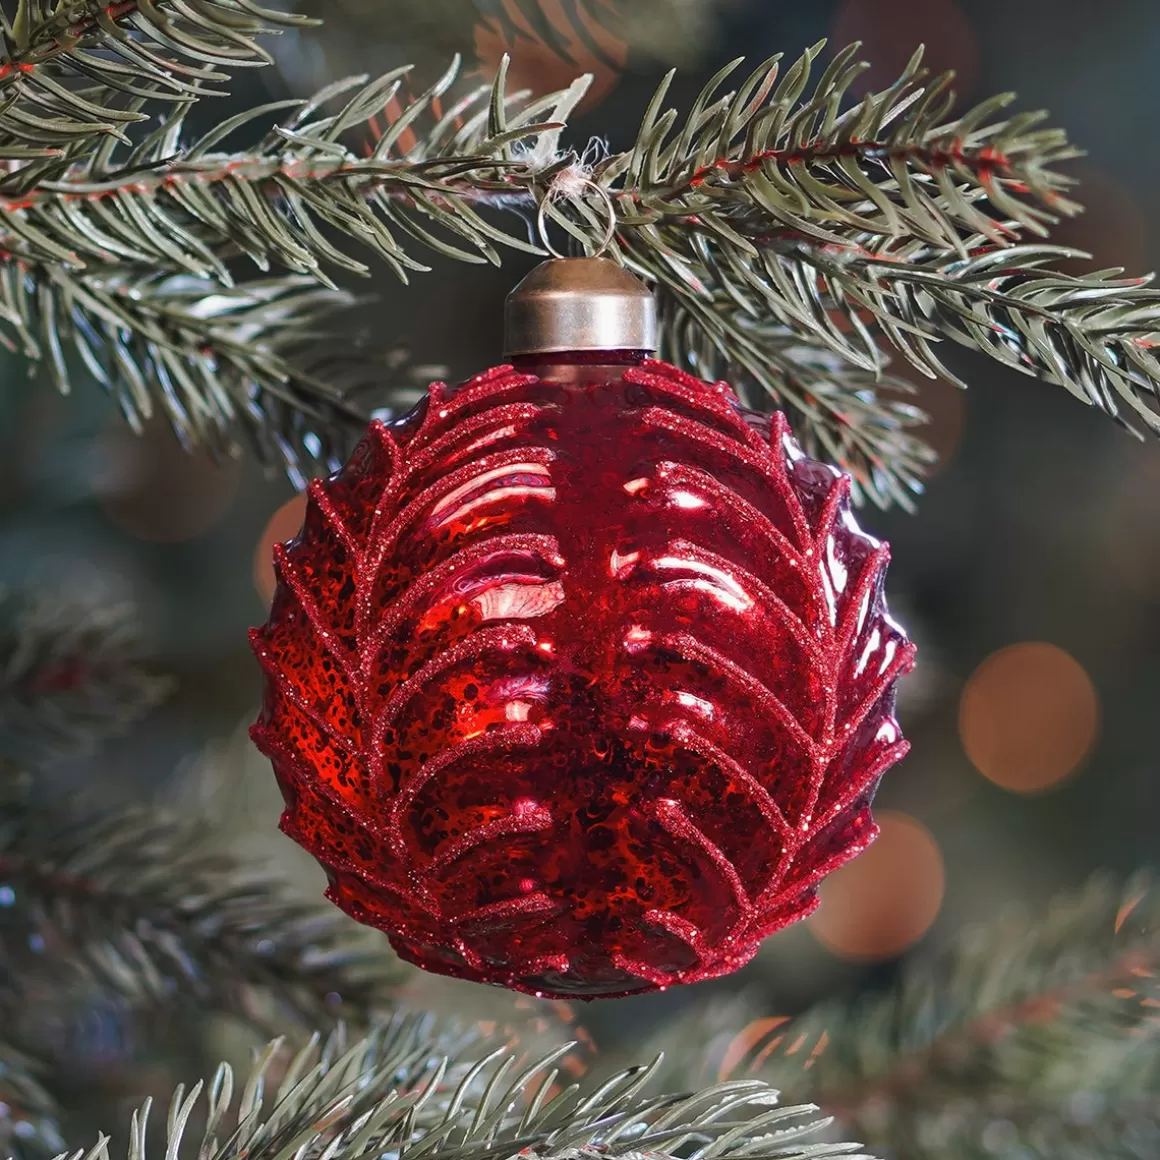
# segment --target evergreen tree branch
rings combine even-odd
[[[275,263],[332,284],[323,264],[362,274],[368,267],[324,241],[323,229],[337,230],[370,247],[402,276],[427,267],[402,247],[401,234],[439,252],[469,261],[500,261],[493,242],[534,250],[511,233],[498,230],[476,211],[482,206],[535,206],[570,160],[555,153],[561,118],[582,92],[581,86],[534,103],[502,96],[502,76],[493,89],[471,92],[445,113],[440,102],[455,77],[454,67],[425,94],[405,107],[365,158],[338,143],[344,129],[368,129],[396,97],[406,69],[367,84],[353,78],[301,106],[251,150],[223,155],[211,146],[275,107],[245,113],[204,139],[180,148],[183,109],[124,160],[112,140],[58,181],[42,180],[33,191],[14,190],[0,210],[20,223],[5,241],[23,261],[64,262],[75,268],[90,262],[136,261],[230,283],[226,259],[243,252],[265,270]],[[899,388],[802,348],[788,327],[769,334],[740,317],[724,291],[706,302],[688,293],[688,279],[676,279],[677,296],[666,354],[686,363],[697,347],[703,374],[719,366],[736,367],[799,417],[804,443],[827,452],[854,474],[863,492],[882,504],[894,499],[907,504],[930,453],[907,431],[922,419],[912,407],[882,397],[881,390]],[[654,178],[683,223],[689,215],[681,197],[704,186],[746,176],[753,167],[722,165],[684,175],[672,166]],[[404,129],[413,134],[425,117],[432,124],[401,158],[393,156]],[[636,188],[629,204],[636,223],[622,231],[631,238],[642,231],[639,207],[646,196]],[[323,115],[324,98],[348,97],[340,114]],[[837,146],[814,152],[825,164],[846,160]],[[650,273],[646,247],[626,252]],[[953,155],[961,166],[979,158],[959,146]],[[913,151],[928,167],[935,165],[937,150]],[[778,352],[793,348],[800,357],[779,360]],[[647,200],[654,211],[661,203],[656,193]],[[760,74],[769,89],[772,69]]]
[[[272,59],[254,38],[285,28],[315,23],[306,18],[265,8],[249,0],[64,0],[18,0],[12,19],[0,12],[0,158],[49,157],[101,133],[123,138],[125,127],[148,118],[138,107],[143,100],[185,101],[192,97],[225,95],[211,86],[229,78],[221,69],[265,65]]]
[[[246,359],[247,338],[204,332],[194,341],[158,341],[151,296],[171,286],[162,271],[233,288],[232,259],[245,255],[265,273],[278,268],[334,288],[332,273],[366,274],[368,263],[330,240],[342,236],[387,264],[401,278],[429,269],[416,249],[471,262],[500,262],[499,246],[541,252],[516,231],[495,224],[495,211],[546,209],[548,218],[591,253],[606,230],[607,196],[616,213],[613,255],[656,285],[664,300],[668,357],[734,373],[791,411],[804,444],[836,459],[875,503],[910,502],[931,455],[912,432],[922,414],[896,398],[900,380],[883,380],[883,337],[926,373],[950,375],[931,348],[943,336],[1062,386],[1118,418],[1125,411],[1160,430],[1152,402],[1160,370],[1153,356],[1160,292],[1102,271],[1080,280],[1050,268],[1066,251],[1027,241],[1079,207],[1064,195],[1070,181],[1052,167],[1077,155],[1060,132],[1041,128],[1042,113],[1002,116],[1009,93],[953,117],[949,76],[928,79],[917,53],[895,85],[844,109],[850,85],[863,68],[853,46],[838,53],[810,87],[819,44],[781,73],[777,58],[755,70],[734,93],[721,91],[737,62],[712,78],[684,120],[665,106],[668,79],[650,103],[634,148],[599,160],[590,174],[602,191],[557,195],[586,164],[558,147],[560,132],[586,81],[537,102],[505,95],[503,71],[490,92],[475,91],[445,110],[455,67],[418,99],[401,102],[402,69],[370,82],[353,77],[304,102],[252,147],[222,153],[224,139],[281,106],[245,112],[196,142],[181,139],[189,95],[149,137],[126,152],[114,138],[54,172],[18,166],[0,186],[0,241],[19,268],[38,265],[86,288],[125,278],[122,267],[148,267],[159,275],[134,282],[135,303],[103,335],[111,381],[133,416],[150,393],[161,396],[188,440],[218,439],[240,422],[259,443],[272,420],[254,398],[277,397],[283,425],[304,408],[314,443],[364,418],[280,357],[278,319],[262,335],[279,358]],[[202,356],[180,409],[150,366],[121,368],[122,347],[140,325],[169,358],[168,375],[197,346]],[[63,283],[54,276],[40,302],[50,314]],[[273,273],[264,285],[301,293],[301,286]],[[264,442],[294,449],[296,440],[278,428]],[[57,382],[67,387],[67,371],[56,358]]]
[[[733,303],[759,293],[760,310],[783,327],[795,329],[847,362],[876,376],[887,361],[877,337],[882,336],[927,377],[942,376],[965,387],[934,348],[943,338],[986,355],[1018,371],[1061,386],[1139,435],[1138,425],[1160,434],[1160,365],[1152,351],[1160,344],[1160,291],[1151,286],[1152,277],[1124,278],[1118,268],[1075,276],[1051,268],[1054,261],[1078,256],[1074,251],[1041,243],[996,247],[980,235],[970,240],[965,260],[909,242],[885,243],[868,237],[854,238],[843,249],[787,233],[759,264],[735,261],[723,272],[712,259],[695,270],[704,283],[727,282]],[[727,312],[703,312],[706,332],[724,333],[729,344]],[[676,298],[695,301],[704,296],[671,278],[666,289]]]
[[[46,986],[60,988],[62,994],[95,987],[136,1004],[152,1005],[196,1001],[202,1010],[231,1014],[263,1029],[290,1020],[311,1026],[346,1015],[361,1020],[382,992],[382,969],[350,940],[351,925],[339,915],[294,901],[275,879],[213,849],[200,828],[145,808],[115,813],[79,799],[40,807],[12,770],[0,770],[0,787],[7,793],[0,819],[0,888],[3,892],[4,923],[0,930],[0,1024],[16,1033],[14,1014],[29,995],[44,996]],[[39,1045],[20,1043],[22,1049],[35,1055]]]
[[[338,149],[333,142],[336,117],[319,115],[317,101],[306,104],[250,152],[226,155],[207,152],[207,141],[193,143],[179,157],[180,115],[121,167],[113,141],[62,182],[42,182],[34,194],[11,198],[0,210],[21,210],[20,252],[25,260],[132,261],[180,268],[197,277],[230,279],[223,258],[242,251],[266,270],[275,263],[331,283],[320,258],[353,273],[366,274],[368,266],[327,244],[321,256],[316,252],[326,226],[370,246],[402,276],[428,268],[402,248],[398,233],[410,234],[444,254],[470,261],[500,261],[492,240],[530,249],[516,237],[498,232],[474,211],[473,203],[512,197],[521,187],[530,205],[538,182],[543,194],[551,180],[526,162],[508,160],[481,113],[502,99],[499,90],[482,87],[460,101],[453,116],[441,116],[407,160],[388,160],[381,139],[373,157],[364,159]],[[904,380],[877,381],[872,375],[806,348],[787,325],[772,329],[740,315],[732,298],[722,292],[706,303],[692,296],[675,303],[665,331],[665,354],[710,376],[737,370],[792,412],[808,446],[852,471],[861,492],[881,504],[908,503],[931,456],[909,430],[923,420],[912,406],[882,397],[882,390],[912,390]],[[337,120],[364,124],[395,98],[406,70],[402,68],[370,84],[346,83],[357,89]],[[527,125],[528,113],[514,110],[501,137],[526,130],[530,152],[545,155],[538,142],[559,124]],[[429,92],[406,108],[412,127],[437,104],[456,76],[453,67]],[[234,130],[270,111],[261,108],[236,119]],[[570,93],[548,98],[557,110]]]
[[[0,757],[37,763],[62,754],[89,751],[101,740],[120,731],[149,712],[170,693],[171,682],[148,671],[132,606],[96,606],[64,591],[0,591]]]
[[[729,1052],[728,1076],[760,1076],[792,1097],[816,1100],[848,1130],[901,1160],[977,1160],[997,1154],[1056,1160],[1061,1157],[1139,1160],[1154,1153],[1160,1128],[1160,894],[1150,880],[1139,876],[1122,887],[1098,878],[1079,894],[1061,896],[1039,920],[1014,912],[966,934],[938,961],[912,963],[889,993],[861,997],[850,1003],[829,1001],[792,1020],[772,1021],[766,1034],[747,1039],[741,1056]],[[705,1019],[719,1034],[722,1022],[706,1013]],[[673,1033],[685,1038],[696,1030],[688,1024]]]
[[[608,158],[597,170],[637,207],[636,215],[623,208],[623,224],[656,229],[670,223],[694,226],[729,250],[756,256],[770,235],[787,228],[841,247],[848,229],[880,237],[906,237],[963,255],[963,236],[983,232],[999,246],[1009,240],[1007,218],[1041,236],[1058,217],[1080,210],[1061,193],[1072,182],[1050,167],[1078,155],[1061,131],[1038,128],[1046,114],[1037,111],[994,120],[1015,98],[1003,93],[948,121],[954,100],[952,73],[930,78],[917,51],[895,84],[840,111],[852,83],[869,65],[855,59],[858,44],[839,51],[807,94],[813,67],[825,44],[817,44],[782,73],[776,56],[749,75],[735,92],[719,92],[740,61],[727,65],[704,87],[676,136],[677,110],[662,110],[671,76],[661,85],[647,110],[633,150]]]
[[[190,275],[167,275],[128,265],[75,273],[60,265],[0,264],[0,340],[29,358],[44,362],[62,393],[70,391],[76,364],[115,398],[121,411],[137,430],[157,410],[164,414],[185,446],[202,445],[217,453],[230,454],[245,444],[265,462],[280,462],[298,482],[312,474],[315,463],[330,471],[340,464],[367,418],[331,383],[314,372],[332,345],[319,329],[322,321],[353,302],[352,297],[298,276],[253,280],[236,287]]]
[[[0,1036],[0,1155],[18,1160],[44,1160],[61,1152],[65,1147],[57,1122],[58,1111],[51,1097],[38,1080],[32,1061],[19,1053],[6,1042],[6,1037]]]
[[[653,1069],[639,1066],[617,1075],[590,1094],[573,1084],[554,1096],[549,1094],[562,1048],[522,1070],[507,1050],[480,1057],[462,1044],[438,1035],[426,1020],[399,1019],[348,1049],[338,1035],[320,1045],[316,1040],[287,1062],[276,1041],[261,1055],[237,1099],[232,1070],[224,1063],[210,1083],[176,1091],[167,1119],[166,1154],[179,1155],[199,1104],[205,1109],[204,1125],[189,1149],[205,1160],[275,1160],[286,1155],[325,1156],[330,1160],[369,1160],[386,1155],[406,1160],[490,1160],[519,1155],[551,1160],[595,1160],[599,1157],[651,1160],[680,1157],[690,1160],[768,1155],[787,1160],[812,1160],[858,1153],[857,1145],[816,1143],[817,1131],[826,1123],[811,1105],[779,1107],[777,1093],[761,1082],[726,1084],[692,1094],[651,1096],[644,1091]],[[144,1158],[148,1102],[133,1116],[130,1156]],[[103,1137],[90,1151],[73,1153],[74,1160],[109,1160],[109,1140]]]
[[[342,160],[334,140],[347,123],[363,124],[398,87],[400,73],[359,89],[338,115],[312,117],[321,102],[353,88],[351,81],[333,86],[270,136],[271,157],[240,162],[214,155],[204,167],[199,156],[209,137],[186,151],[184,167],[165,161],[181,127],[180,115],[132,153],[113,182],[78,198],[78,187],[47,182],[0,210],[9,260],[0,267],[0,335],[27,357],[46,361],[59,390],[71,390],[70,345],[84,369],[112,393],[134,427],[161,408],[184,443],[229,452],[245,442],[266,461],[281,461],[300,486],[316,467],[334,471],[368,418],[333,381],[333,347],[320,349],[322,321],[353,301],[322,272],[322,259],[364,274],[368,267],[342,254],[323,237],[322,228],[334,227],[368,246],[405,278],[408,269],[427,269],[398,245],[393,230],[419,237],[439,252],[470,259],[470,252],[439,238],[436,230],[471,241],[479,260],[499,261],[490,238],[533,252],[534,248],[489,224],[408,163],[379,201],[367,200],[367,177],[383,173],[380,159],[405,124],[435,105],[455,73],[451,72],[384,136],[372,158]],[[439,179],[464,168],[500,169],[512,139],[551,136],[554,126],[533,123],[545,109],[578,99],[582,85],[567,93],[521,108],[522,127],[486,132],[503,115],[503,92],[483,87],[434,121],[432,140],[453,139],[471,155],[432,165]],[[235,283],[226,263],[243,253],[266,271],[273,265],[306,271]],[[89,178],[101,170],[116,143],[111,141],[84,165]],[[357,387],[367,383],[377,372],[368,360],[349,369]],[[218,128],[215,137],[251,119],[249,113]],[[393,205],[392,191],[406,191],[407,204]]]
[[[504,98],[501,85],[476,87],[444,114],[440,102],[458,73],[458,60],[424,96],[412,101],[364,157],[338,141],[352,127],[366,143],[377,115],[397,96],[408,69],[401,68],[371,82],[360,76],[333,85],[310,100],[280,102],[244,112],[196,140],[181,143],[188,103],[145,141],[127,152],[113,139],[55,180],[40,179],[33,190],[23,189],[24,170],[11,175],[12,193],[0,197],[0,242],[11,256],[27,262],[61,263],[73,270],[125,261],[232,282],[225,259],[243,254],[265,272],[275,265],[329,282],[325,266],[365,275],[370,267],[326,242],[322,230],[328,227],[368,248],[406,282],[408,272],[428,270],[399,240],[413,238],[435,253],[467,261],[500,263],[493,241],[534,254],[540,250],[479,216],[471,202],[498,204],[521,195],[527,206],[539,167],[509,158],[514,141],[541,151],[559,135],[559,122],[533,120],[578,96],[569,90],[530,104],[523,93]],[[213,150],[213,144],[288,105],[295,111],[250,148],[230,154]],[[414,131],[424,116],[433,123],[405,160],[389,156],[400,134]],[[321,108],[345,96],[337,114]],[[494,111],[508,104],[503,120]]]
[[[585,82],[536,102],[504,95],[502,74],[491,90],[477,88],[445,114],[441,102],[456,77],[458,61],[429,91],[400,109],[365,157],[340,140],[345,132],[363,145],[400,91],[406,68],[373,80],[350,78],[299,104],[292,117],[245,151],[223,153],[212,148],[231,133],[283,106],[265,106],[245,113],[182,147],[181,131],[188,104],[123,160],[113,140],[55,180],[40,180],[33,191],[22,186],[23,169],[13,174],[1,210],[11,252],[25,259],[82,264],[85,252],[102,261],[153,262],[199,274],[224,274],[211,252],[221,247],[306,273],[320,269],[319,258],[362,273],[366,267],[321,246],[314,226],[324,223],[373,246],[401,276],[423,266],[403,250],[390,225],[441,253],[471,261],[499,261],[491,242],[542,252],[479,217],[475,206],[534,207],[552,192],[557,176],[577,159],[555,152],[563,118],[582,93]],[[973,128],[1004,102],[997,99],[945,125],[939,117],[950,98],[945,77],[924,89],[917,58],[897,84],[837,120],[824,118],[863,66],[846,67],[853,45],[831,65],[808,101],[797,104],[817,47],[796,63],[778,87],[776,61],[752,75],[737,94],[710,101],[729,70],[723,70],[699,98],[678,140],[665,144],[677,114],[658,115],[668,82],[656,94],[635,149],[603,159],[594,173],[617,199],[617,226],[633,244],[631,257],[647,267],[662,259],[682,273],[686,250],[699,245],[713,256],[759,258],[772,242],[793,234],[848,251],[852,230],[881,240],[908,239],[966,259],[968,241],[981,231],[996,245],[1008,245],[1018,228],[1045,234],[1045,224],[1079,208],[1058,193],[1067,181],[1046,167],[1075,155],[1059,133],[1033,130],[1038,114]],[[554,219],[589,244],[604,228],[597,214],[575,222],[553,206]],[[471,249],[447,249],[423,227],[428,222],[451,231]],[[322,105],[342,95],[348,98],[338,114],[322,115]],[[399,139],[409,132],[418,138],[399,156]],[[1002,217],[981,207],[984,199],[1002,209]],[[433,121],[426,133],[415,134],[424,117]]]
[[[863,304],[890,338],[920,370],[955,378],[929,344],[944,336],[1021,372],[1067,388],[1075,397],[1119,420],[1128,430],[1137,431],[1137,423],[1160,434],[1160,363],[1153,352],[1160,343],[1160,291],[1151,287],[1151,278],[1124,278],[1118,268],[1075,277],[1049,267],[1054,260],[1076,256],[1071,250],[1041,244],[996,250],[978,238],[967,259],[947,262],[913,253],[898,261],[888,254],[865,259],[860,253],[846,261],[820,256],[810,248],[806,260],[818,270],[828,288],[840,287],[847,302]]]

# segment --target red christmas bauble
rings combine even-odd
[[[876,834],[869,803],[883,772],[907,751],[893,714],[895,680],[912,665],[913,648],[887,613],[882,591],[888,548],[859,531],[848,506],[848,477],[801,454],[782,418],[745,411],[727,384],[708,385],[662,362],[494,369],[453,390],[436,383],[414,413],[393,426],[375,422],[343,471],[311,486],[304,530],[275,556],[279,582],[269,621],[252,639],[267,677],[264,708],[252,736],[272,761],[287,802],[281,827],[327,869],[330,899],[357,920],[384,929],[399,955],[429,970],[552,997],[618,996],[716,977],[747,963],[764,937],[813,910],[821,878],[865,848]]]

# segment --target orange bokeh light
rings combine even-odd
[[[1003,648],[986,659],[970,677],[962,693],[959,710],[959,732],[965,752],[978,771],[1004,789],[1031,794],[1054,786],[1075,770],[1092,747],[1098,733],[1099,709],[1097,694],[1084,668],[1064,650],[1045,642],[1025,642]]]
[[[276,586],[276,582],[273,564],[273,549],[275,544],[287,542],[301,530],[306,510],[306,498],[304,494],[299,494],[290,499],[275,512],[265,527],[255,552],[253,572],[255,586],[264,603],[268,603],[272,600]]]
[[[842,958],[859,961],[884,960],[898,955],[926,932],[938,914],[943,897],[945,878],[942,858],[937,844],[927,829],[908,815],[894,811],[884,811],[875,816],[881,831],[876,841],[861,855],[829,876],[820,889],[821,905],[808,921],[810,932],[829,950]]]
[[[158,543],[186,542],[205,533],[226,514],[238,490],[241,476],[240,462],[230,459],[215,460],[201,451],[190,453],[183,449],[169,427],[155,422],[140,437],[119,420],[100,434],[98,448],[100,465],[93,483],[99,505],[107,518],[122,531],[141,540]]]

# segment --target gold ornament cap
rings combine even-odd
[[[572,351],[626,350],[654,352],[657,348],[656,299],[645,284],[612,260],[598,257],[580,258],[553,258],[536,267],[510,292],[505,305],[505,356]]]

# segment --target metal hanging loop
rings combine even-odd
[[[609,193],[606,189],[590,177],[584,176],[582,180],[583,191],[593,190],[600,199],[607,214],[607,225],[599,246],[591,257],[600,257],[610,248],[615,236],[617,220],[615,206]],[[553,246],[548,233],[547,213],[549,204],[557,199],[554,193],[554,184],[540,201],[537,216],[537,228],[541,243],[552,257],[558,259],[567,259],[569,255],[561,253]]]

